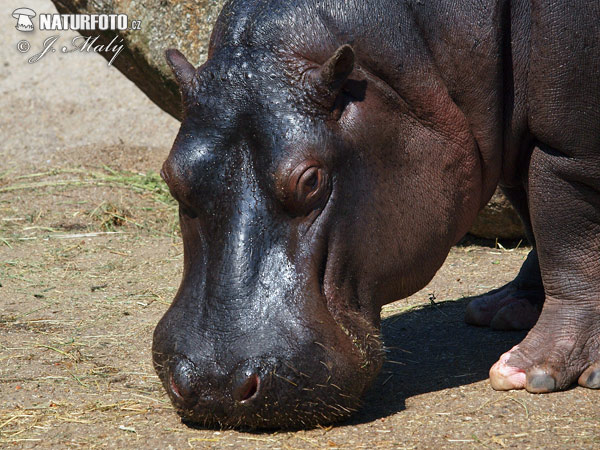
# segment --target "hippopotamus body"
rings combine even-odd
[[[185,256],[183,279],[175,300],[155,330],[153,348],[155,368],[179,413],[186,419],[209,426],[300,427],[330,423],[351,415],[381,366],[383,355],[379,332],[381,305],[408,296],[426,285],[500,183],[525,222],[533,249],[515,282],[470,302],[467,321],[499,328],[532,328],[524,341],[502,356],[489,373],[493,388],[546,392],[563,389],[576,382],[591,389],[600,387],[600,93],[600,3],[539,0],[430,1],[414,0],[231,0],[225,6],[213,31],[208,61],[197,70],[175,49],[166,54],[181,87],[185,119],[161,173],[179,204]]]

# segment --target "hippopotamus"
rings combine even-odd
[[[490,370],[491,387],[499,390],[522,389],[536,394],[565,389],[575,383],[594,389],[600,387],[600,94],[600,9],[597,3],[538,0],[429,1],[416,0],[232,0],[226,3],[213,29],[207,61],[197,69],[176,49],[165,54],[180,86],[184,119],[161,173],[177,201],[184,248],[184,268],[180,289],[154,332],[153,355],[155,369],[182,419],[210,427],[297,428],[337,422],[353,413],[381,367],[380,309],[384,304],[409,296],[425,286],[443,263],[451,247],[461,239],[499,184],[520,214],[533,247],[517,278],[502,288],[472,300],[465,315],[469,323],[503,329],[531,329],[521,343],[506,352]]]

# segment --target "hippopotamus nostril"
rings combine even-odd
[[[178,386],[174,379],[173,375],[171,372],[169,379],[169,387],[172,393],[178,398],[183,398],[183,396],[180,391]]]
[[[169,388],[179,402],[193,402],[196,394],[197,372],[195,365],[188,359],[184,357],[179,357],[172,366],[169,377]]]
[[[239,379],[234,380],[233,395],[234,400],[242,404],[246,405],[258,397],[260,386],[260,378],[258,374],[244,372],[242,376],[236,377]]]

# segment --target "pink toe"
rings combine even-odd
[[[517,348],[515,345],[510,351],[503,354],[498,361],[494,364],[490,370],[490,379],[492,387],[496,390],[500,390],[523,389],[526,384],[526,373],[521,369],[508,365],[508,360],[511,356],[511,352]]]

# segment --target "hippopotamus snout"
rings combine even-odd
[[[358,407],[360,397],[368,384],[368,378],[361,371],[376,373],[380,361],[376,363],[372,357],[367,359],[338,325],[330,318],[321,321],[325,331],[318,326],[311,329],[276,329],[277,324],[257,329],[255,334],[234,338],[238,333],[225,331],[217,335],[201,332],[202,323],[191,324],[176,306],[168,312],[156,329],[153,349],[155,367],[172,402],[184,420],[207,426],[261,428],[307,426],[336,421],[346,417]],[[380,348],[377,339],[373,336],[372,348]],[[171,325],[176,322],[181,325],[176,329]]]
[[[273,408],[282,405],[287,406],[286,397],[297,398],[296,389],[301,389],[293,373],[288,373],[282,369],[283,364],[279,364],[275,361],[262,361],[258,360],[244,361],[228,373],[221,373],[215,366],[200,368],[186,356],[176,356],[170,363],[165,377],[167,390],[174,404],[184,419],[207,425],[231,426],[233,416],[248,426],[261,426],[256,418],[265,419],[278,413]],[[277,380],[285,381],[288,386],[280,385]]]
[[[204,409],[208,411],[214,411],[228,402],[234,406],[238,404],[248,407],[257,405],[263,394],[262,381],[266,377],[264,368],[269,364],[246,361],[231,374],[223,375],[219,373],[214,364],[209,364],[205,370],[198,368],[196,364],[185,356],[179,355],[172,359],[167,369],[166,379],[168,392],[175,403],[180,409],[196,411]],[[215,386],[223,387],[215,390]]]

